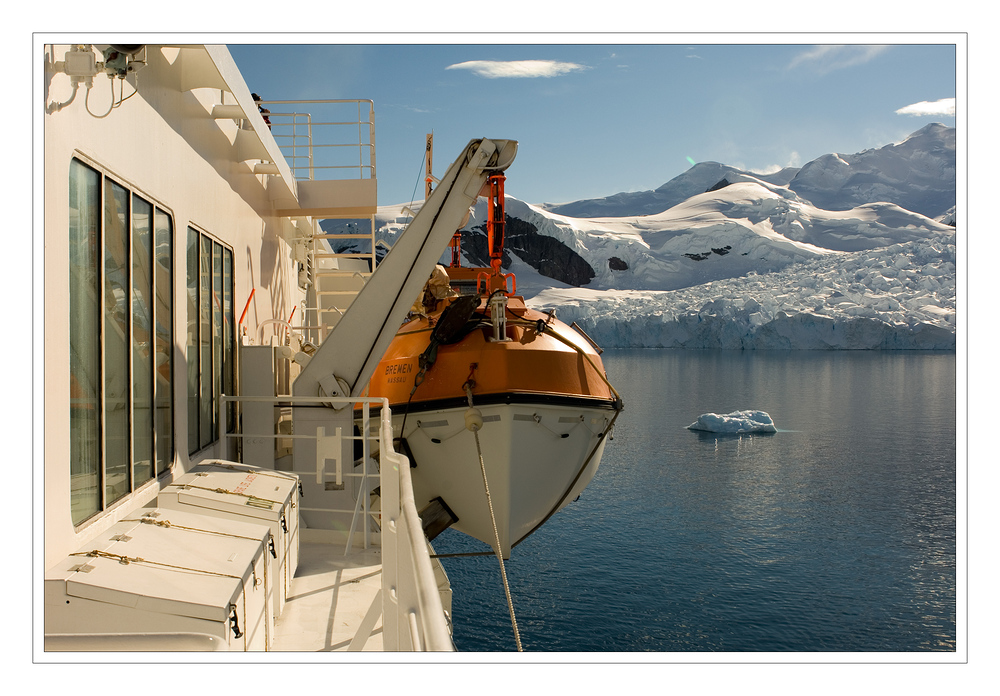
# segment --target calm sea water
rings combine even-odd
[[[515,549],[505,567],[525,651],[800,651],[951,651],[956,649],[956,494],[955,355],[923,352],[606,351],[605,367],[627,404],[597,475],[583,495]],[[443,559],[453,587],[454,642],[462,651],[513,651],[516,647],[496,557]],[[769,435],[718,436],[686,430],[700,413],[726,413],[743,409],[767,410],[780,432]],[[434,540],[437,553],[480,551],[488,547],[450,529]]]

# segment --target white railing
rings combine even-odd
[[[380,465],[378,474],[368,474],[364,467],[361,491],[368,491],[367,477],[378,477],[381,490],[381,526],[383,648],[387,651],[453,651],[454,648],[430,558],[428,544],[414,500],[409,459],[394,450],[391,413],[387,399],[324,397],[234,397],[222,395],[223,412],[229,402],[262,402],[280,406],[327,404],[343,404],[348,407],[361,406],[363,415],[361,431],[367,459],[370,434],[368,411],[370,405],[381,405],[378,433]],[[369,519],[368,496],[361,493],[355,509],[355,519]],[[225,426],[220,423],[220,438],[267,437],[267,434],[224,433]],[[316,438],[276,433],[270,437],[286,439]],[[353,521],[348,545],[354,530]]]
[[[300,181],[335,181],[376,179],[376,162],[374,102],[366,99],[330,99],[326,100],[275,100],[258,102],[259,106],[267,111],[271,134],[281,150],[295,178]],[[297,329],[306,332],[310,340],[318,344],[322,342],[357,293],[357,289],[323,288],[328,282],[338,286],[338,278],[356,273],[358,269],[353,267],[346,271],[325,268],[322,259],[355,259],[367,262],[366,277],[374,272],[377,262],[374,215],[358,217],[368,220],[368,232],[328,234],[316,229],[296,242],[306,246],[308,260],[299,258],[306,266],[308,282],[299,282],[304,289],[310,283],[315,291],[311,305],[306,307]],[[368,251],[334,251],[331,241],[362,240],[362,248],[367,241]]]
[[[307,180],[346,178],[376,179],[374,109],[373,100],[355,99],[335,100],[283,100],[258,102],[261,107],[268,110],[271,132],[285,157],[296,179]]]
[[[383,592],[388,583],[389,591],[383,600],[383,644],[387,651],[449,651],[454,650],[434,576],[425,535],[415,506],[408,458],[393,451],[391,421],[383,408],[380,435],[380,447],[388,445],[388,449],[383,449],[382,468],[395,482],[383,481],[391,493],[385,493],[385,510],[393,510],[388,516],[383,512],[384,523],[382,541],[383,571]],[[389,612],[389,602],[397,611]]]

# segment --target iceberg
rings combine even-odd
[[[712,413],[701,414],[695,422],[686,427],[691,430],[734,434],[755,433],[773,433],[777,432],[776,428],[770,415],[764,411],[756,410],[742,410],[723,415]]]

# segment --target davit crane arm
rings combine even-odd
[[[508,168],[516,155],[517,141],[481,139],[471,141],[453,164],[348,309],[295,381],[293,391],[296,396],[358,396],[364,390],[376,367],[455,232],[462,226],[470,207],[474,205],[489,177]]]

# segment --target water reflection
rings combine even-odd
[[[607,351],[604,356],[609,375],[628,403],[598,474],[583,495],[517,548],[506,566],[523,640],[528,650],[619,651],[892,651],[955,650],[956,528],[955,354],[696,351]],[[454,589],[455,640],[462,650],[512,650],[505,603],[481,604],[499,588],[495,559],[446,563]],[[728,413],[742,409],[766,410],[780,429],[778,433],[724,434],[685,430],[700,413]],[[455,532],[434,541],[439,552],[455,551],[467,543]]]

